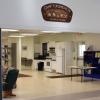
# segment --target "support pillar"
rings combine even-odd
[[[2,48],[1,39],[1,35],[2,37],[1,31],[1,27],[0,29],[0,100],[2,100],[2,58],[1,57],[2,53],[2,49],[1,46]]]

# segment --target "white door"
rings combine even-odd
[[[56,59],[57,63],[57,67],[56,72],[60,73],[65,74],[65,49],[63,47],[63,50],[62,48],[60,52],[62,56],[57,56]]]
[[[57,63],[56,72],[61,73],[63,72],[62,67],[62,57],[57,57],[56,59]]]

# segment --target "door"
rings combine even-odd
[[[11,66],[13,67],[17,67],[17,44],[16,43],[12,43],[11,46]]]
[[[42,53],[45,57],[47,54],[47,43],[42,43]]]

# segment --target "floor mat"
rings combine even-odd
[[[64,75],[52,76],[46,76],[49,78],[62,78],[71,77],[82,76],[79,74],[74,74],[72,75]]]
[[[20,73],[18,77],[33,77],[30,75],[22,74]]]

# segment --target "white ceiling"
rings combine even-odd
[[[0,27],[3,28],[11,28],[18,29],[39,30],[48,30],[68,32],[81,32],[83,33],[87,32],[92,33],[100,33],[100,0],[0,0]],[[41,7],[46,4],[51,3],[59,3],[67,6],[72,9],[73,13],[72,21],[69,23],[51,22],[44,21],[42,17],[41,11]]]

